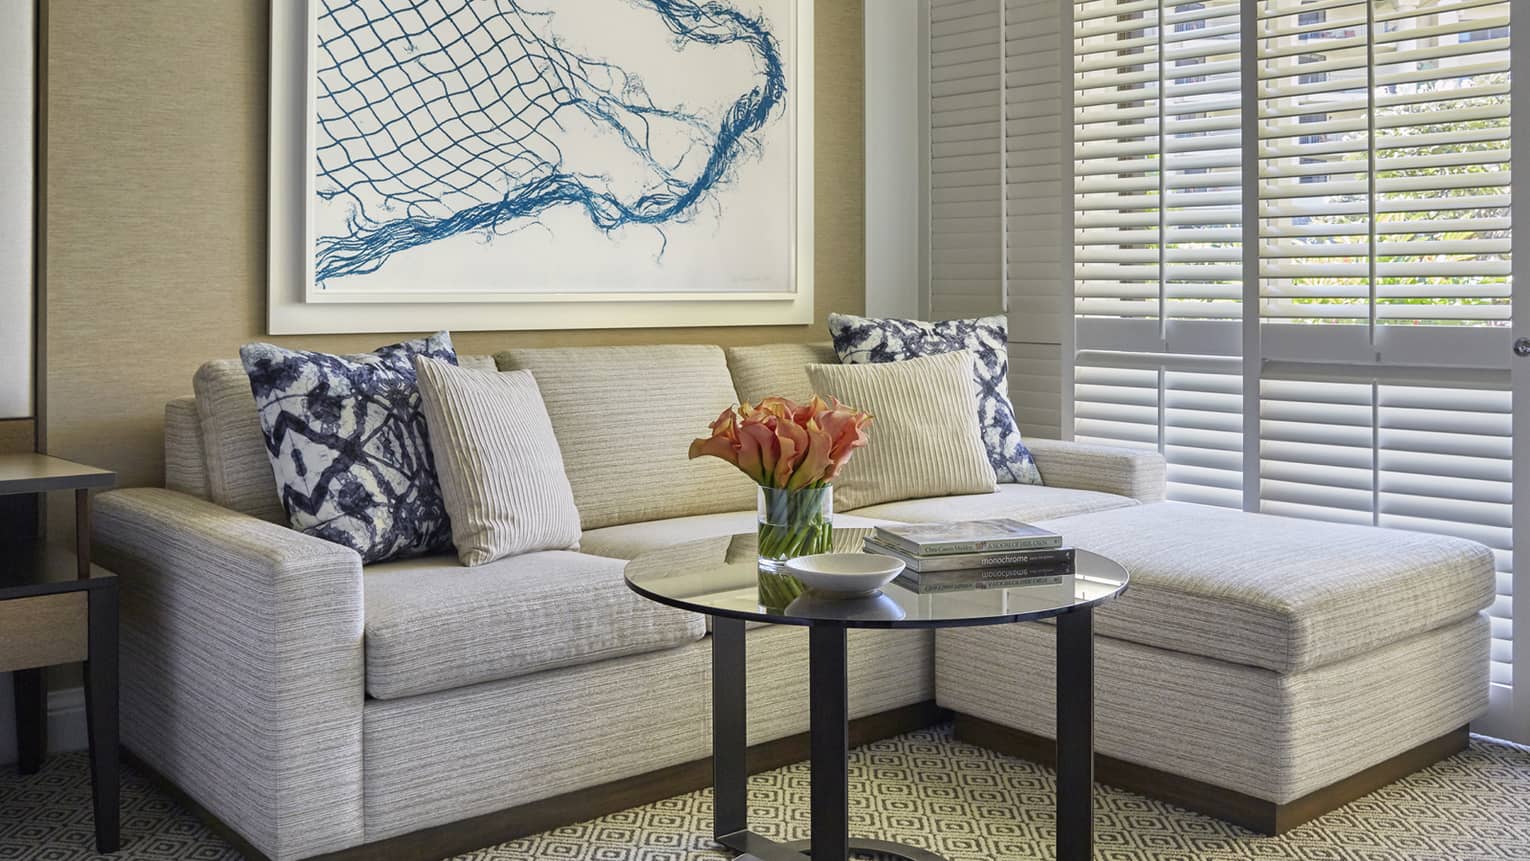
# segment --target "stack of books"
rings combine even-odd
[[[864,542],[864,552],[885,554],[905,562],[905,569],[894,582],[913,591],[923,593],[977,589],[1013,588],[1017,586],[1059,584],[1074,572],[1074,549],[1064,546],[1060,535],[1014,519],[1003,518],[967,522],[878,526]]]

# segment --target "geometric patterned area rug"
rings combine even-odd
[[[1258,836],[1228,824],[1104,786],[1096,794],[1096,858],[1106,861],[1220,861],[1233,859],[1337,861],[1474,861],[1478,859],[1530,859],[1530,749],[1475,736],[1468,750],[1277,838]],[[852,833],[920,845],[956,861],[1053,858],[1053,775],[1047,768],[955,741],[944,725],[856,748],[852,758]],[[722,861],[730,857],[710,845],[711,794],[704,790],[463,855],[473,861]],[[94,857],[88,772],[83,754],[51,756],[42,773],[22,778],[12,766],[0,767],[0,861],[70,861]],[[238,857],[232,849],[131,769],[124,769],[123,852],[111,857],[152,861],[212,860]],[[806,837],[810,784],[805,763],[752,777],[750,787],[751,826],[768,837],[791,840]]]

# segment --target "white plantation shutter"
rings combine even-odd
[[[1237,508],[1242,507],[1242,375],[1239,361],[1216,357],[1167,357],[1156,354],[1130,354],[1102,351],[1081,351],[1075,362],[1075,436],[1077,440],[1157,449],[1168,461],[1168,499]]]
[[[1231,0],[1180,3],[1133,0],[1088,0],[1075,6],[1074,138],[1075,142],[1075,312],[1085,316],[1172,318],[1236,318],[1241,315],[1240,104],[1239,2]]]
[[[1208,369],[1165,370],[1164,390],[1163,452],[1168,463],[1169,497],[1176,500],[1240,509],[1243,503],[1243,381],[1240,363],[1219,362]]]
[[[1395,0],[1310,3],[1299,0],[1263,1],[1257,26],[1261,299],[1264,317],[1290,320],[1390,324],[1503,322],[1509,320],[1509,3],[1477,0]]]
[[[1169,460],[1169,495],[1173,499],[1242,507],[1242,383],[1238,360],[1203,356],[1236,347],[1235,336],[1196,343],[1191,356],[1182,347],[1187,324],[1203,320],[1235,329],[1242,314],[1240,35],[1238,0],[1171,2],[1136,0],[1091,0],[1074,4],[1074,311],[1084,324],[1079,327],[1074,403],[1076,437],[1154,446]]]
[[[1530,694],[1509,695],[1512,678],[1513,423],[1506,332],[1511,316],[1510,3],[1503,0],[1246,0],[1239,2],[1084,0],[1074,7],[1075,303],[1075,438],[1159,449],[1169,462],[1170,498],[1294,516],[1470,537],[1495,550],[1499,596],[1493,608],[1493,711],[1484,727],[1529,741]]]
[[[1060,381],[1065,367],[1058,343],[1027,343],[1012,339],[1008,349],[1009,363],[1009,389],[1018,424],[1023,435],[1058,438],[1062,426],[1061,395]]]
[[[1512,682],[1512,412],[1507,373],[1483,373],[1451,379],[1457,373],[1395,369],[1373,379],[1331,368],[1316,377],[1311,367],[1281,364],[1268,368],[1260,390],[1260,510],[1267,513],[1452,535],[1478,541],[1495,551],[1499,597],[1492,608],[1494,683],[1506,685]]]
[[[929,290],[931,314],[938,319],[996,314],[1003,306],[1003,194],[1000,0],[930,0],[929,45],[929,232]]]
[[[1266,513],[1358,524],[1373,525],[1375,478],[1373,384],[1318,380],[1286,380],[1265,376],[1260,385],[1260,510]]]
[[[1506,375],[1497,375],[1477,381],[1488,388],[1449,388],[1437,386],[1379,385],[1378,390],[1378,525],[1453,535],[1479,541],[1494,550],[1499,595],[1490,611],[1493,630],[1493,682],[1511,685],[1513,543],[1512,538],[1512,410]]]
[[[1068,124],[1066,88],[1070,86],[1064,65],[1072,62],[1064,41],[1069,23],[1058,0],[1005,0],[1002,25],[1004,40],[1004,141],[1005,205],[1004,214],[1005,280],[1010,340],[1010,391],[1022,432],[1055,438],[1062,433],[1062,333],[1072,324],[1071,301],[1061,287],[1068,282],[1071,263],[1071,198],[1072,163],[1063,133]]]

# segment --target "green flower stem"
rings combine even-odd
[[[799,580],[786,573],[774,570],[776,566],[793,557],[825,552],[832,550],[832,526],[829,503],[831,489],[827,486],[790,491],[762,488],[761,518],[758,527],[758,554],[763,563],[759,575],[759,598],[761,605],[780,610],[802,593],[803,587]]]
[[[759,574],[758,601],[764,607],[778,610],[783,609],[802,593],[804,587],[798,579],[788,574],[761,570]]]

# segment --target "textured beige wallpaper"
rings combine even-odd
[[[125,3],[112,0],[44,0],[44,143],[45,443],[50,452],[115,469],[126,486],[161,482],[161,410],[166,399],[190,392],[190,375],[204,359],[233,355],[240,344],[264,336],[268,23],[268,0],[161,0]],[[818,325],[801,327],[461,334],[454,337],[463,352],[489,352],[515,345],[695,342],[736,344],[824,338],[823,321],[830,309],[858,312],[864,305],[862,0],[817,0],[815,27],[816,288]],[[391,339],[381,334],[275,339],[294,346],[347,351],[368,349]]]

